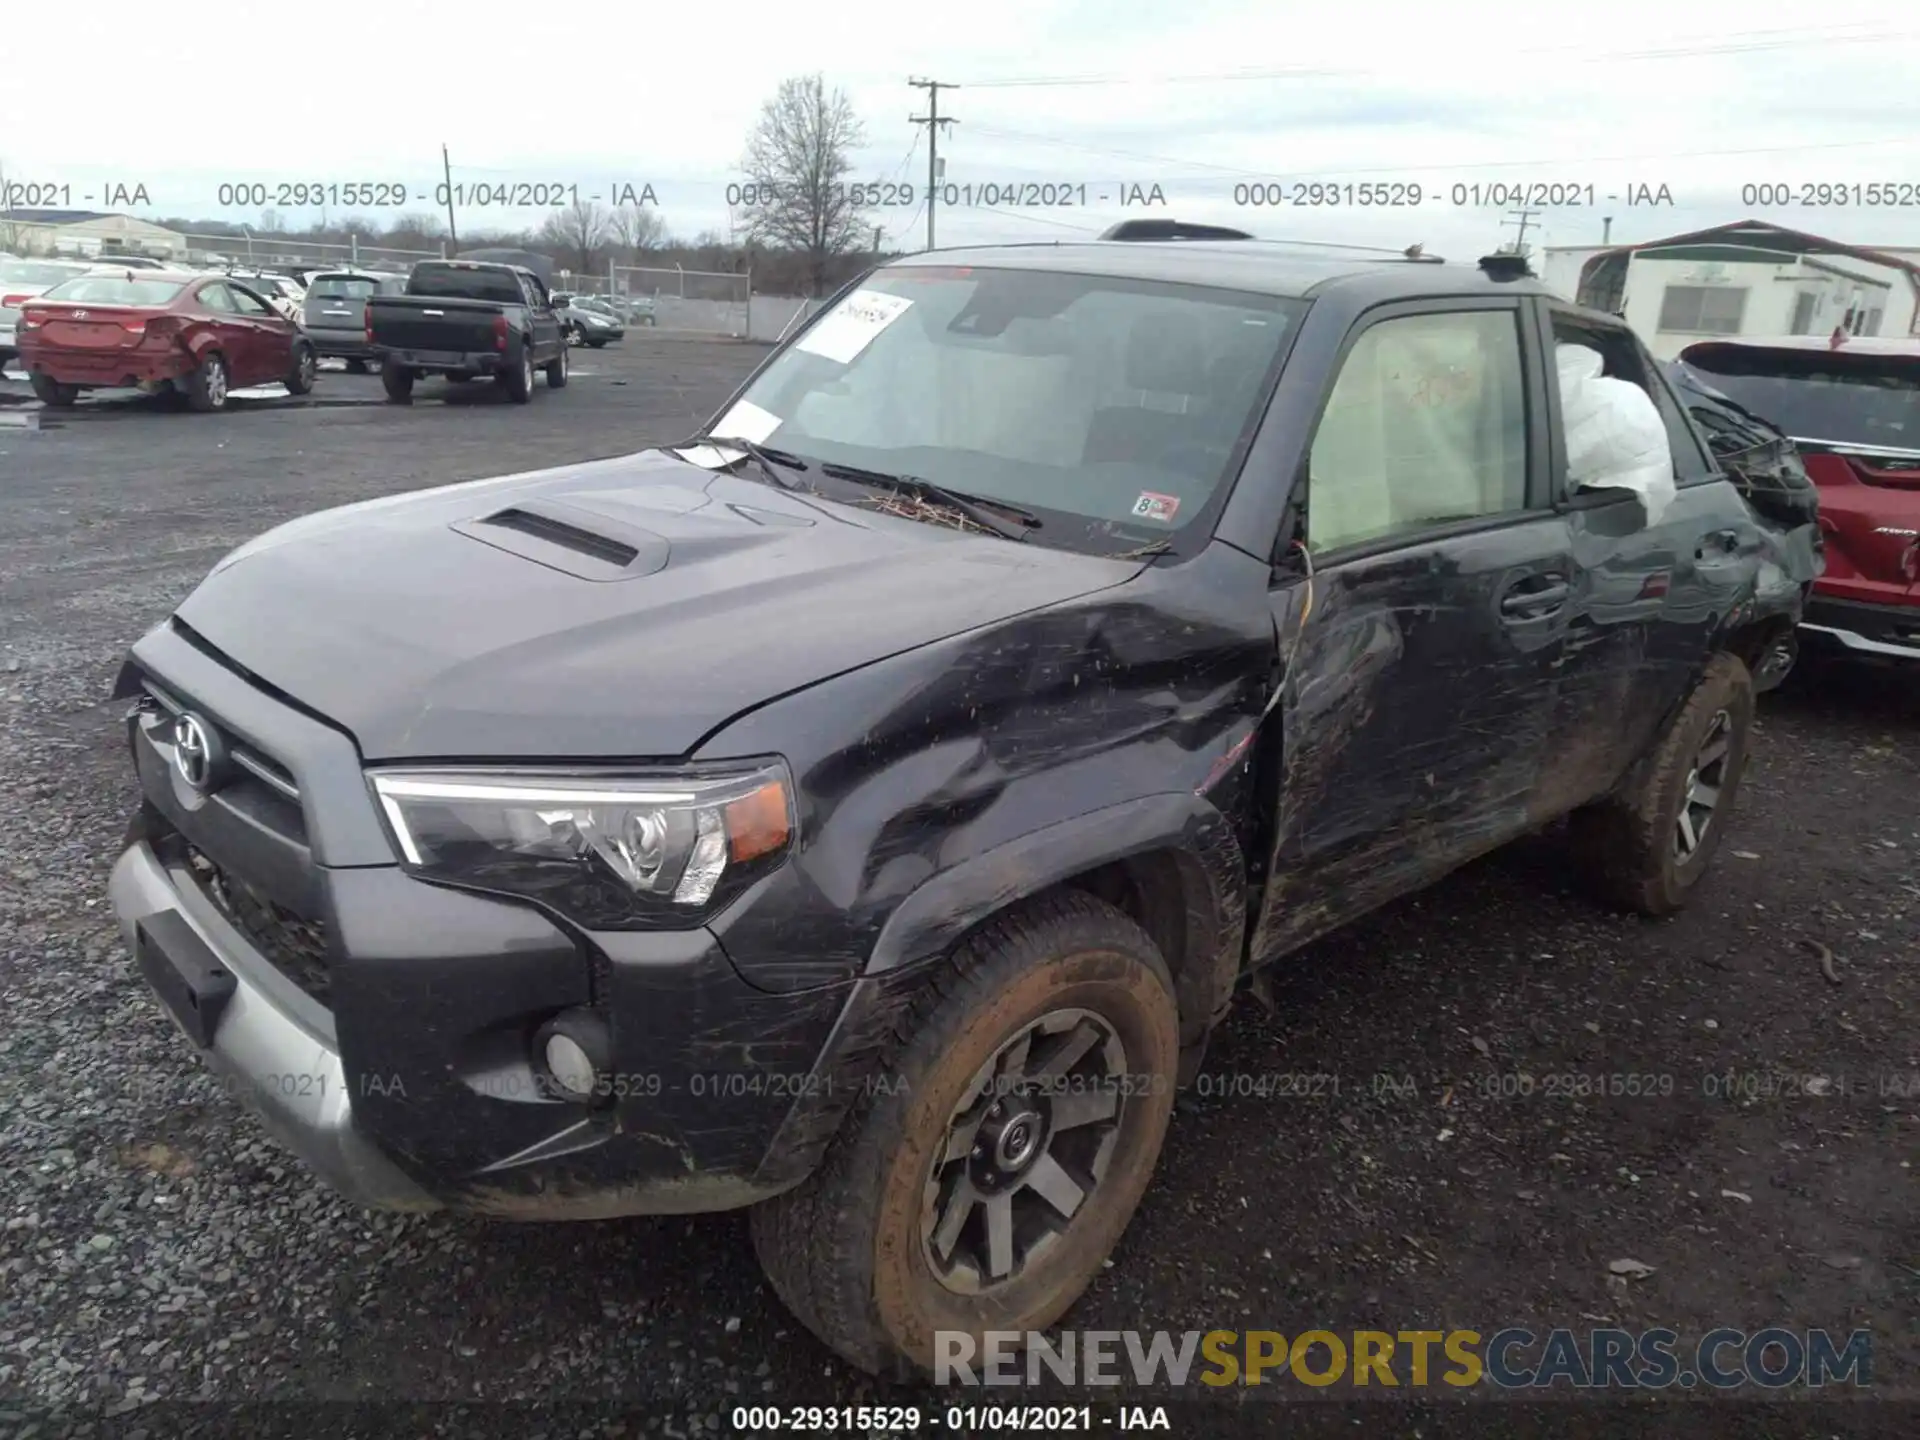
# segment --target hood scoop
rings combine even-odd
[[[478,519],[453,522],[451,529],[474,540],[581,579],[598,582],[626,580],[656,573],[667,565],[672,548],[665,537],[598,512],[546,498],[535,497]]]

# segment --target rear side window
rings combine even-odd
[[[238,308],[227,286],[221,282],[204,286],[198,293],[197,297],[201,304],[211,310],[226,313],[236,313]]]
[[[519,278],[514,272],[442,265],[422,265],[414,271],[408,282],[408,293],[417,296],[435,298],[467,298],[511,304],[525,303]]]
[[[157,280],[130,279],[122,276],[82,276],[52,287],[41,298],[52,301],[88,302],[96,304],[134,306],[163,306],[172,302],[184,288],[185,282]]]
[[[1676,483],[1682,485],[1712,478],[1717,474],[1691,422],[1635,336],[1629,329],[1556,310],[1551,317],[1554,345],[1578,345],[1597,351],[1604,359],[1604,377],[1626,381],[1646,391],[1655,404],[1668,435]]]
[[[1406,316],[1379,321],[1363,332],[1347,354],[1316,432],[1309,457],[1307,523],[1309,549],[1318,552],[1414,533],[1433,526],[1526,509],[1527,437],[1522,363],[1517,311],[1501,309]]]

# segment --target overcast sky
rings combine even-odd
[[[957,83],[941,104],[960,120],[940,141],[956,204],[938,210],[938,242],[1071,239],[1130,216],[1156,214],[1242,225],[1262,234],[1481,254],[1513,235],[1504,185],[1554,185],[1590,204],[1543,207],[1528,236],[1534,243],[1595,244],[1609,215],[1615,241],[1642,239],[1754,215],[1858,243],[1920,245],[1920,12],[1881,1],[1484,5],[1274,4],[1269,0],[982,0],[927,6],[844,0],[825,5],[647,5],[597,0],[550,6],[388,0],[291,7],[260,3],[158,14],[149,0],[13,0],[7,5],[0,164],[15,184],[64,187],[41,203],[251,221],[261,207],[219,205],[221,183],[403,181],[410,211],[431,212],[445,140],[457,183],[554,182],[607,198],[614,184],[651,185],[674,234],[728,228],[727,191],[758,109],[783,77],[817,70],[848,93],[867,130],[858,176],[913,184],[912,203],[875,212],[891,243],[925,244],[926,140],[907,118],[925,107],[910,75]],[[1267,208],[1234,202],[1293,195],[1301,182],[1421,186],[1418,207]],[[1742,186],[1842,186],[1821,209],[1765,203]],[[1072,204],[985,208],[989,188],[1050,184]],[[541,212],[462,207],[461,230],[538,222]],[[1889,181],[1901,205],[1870,206],[1843,187]],[[146,186],[147,207],[103,205],[114,183]],[[1122,211],[1122,186],[1168,203]],[[1674,203],[1629,204],[1640,185]]]

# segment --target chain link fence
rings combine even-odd
[[[642,267],[614,265],[609,272],[615,294],[639,305],[651,301],[654,326],[660,331],[743,339],[749,336],[752,304],[751,272],[706,272],[673,267]]]
[[[445,247],[435,250],[411,249],[370,244],[322,242],[271,234],[247,236],[188,235],[184,236],[188,246],[187,258],[194,263],[219,265],[230,262],[244,266],[334,266],[392,270],[404,273],[419,261],[445,259]]]

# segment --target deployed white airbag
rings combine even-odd
[[[1557,344],[1556,359],[1566,437],[1569,485],[1575,488],[1625,488],[1639,495],[1649,525],[1657,523],[1676,495],[1671,446],[1664,423],[1651,397],[1637,384],[1603,376],[1604,360],[1600,353],[1585,346]]]

